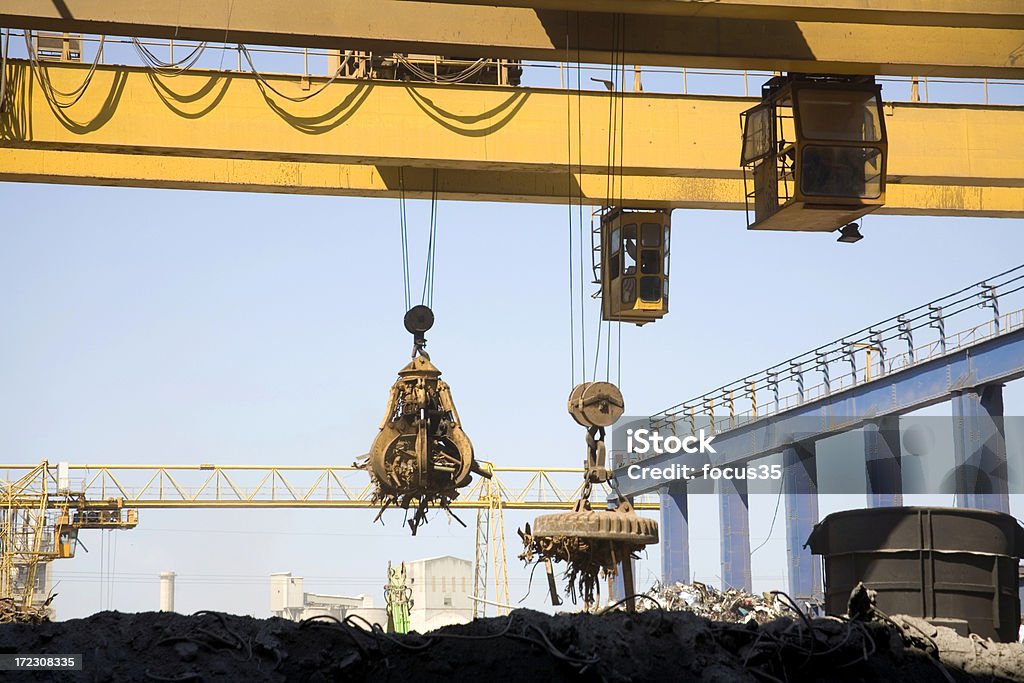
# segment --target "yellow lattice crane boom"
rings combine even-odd
[[[351,466],[188,465],[75,464],[42,462],[38,464],[15,464],[0,468],[0,598],[12,598],[26,608],[39,598],[36,578],[40,564],[73,557],[80,529],[131,529],[138,525],[140,508],[218,508],[376,508],[366,470]],[[502,511],[506,509],[525,510],[568,510],[579,498],[582,485],[582,468],[495,467],[493,479],[478,478],[450,507],[478,510],[475,597],[485,599],[490,572],[498,604],[508,604],[507,572]],[[653,499],[637,501],[637,508],[654,509],[659,506]],[[599,501],[610,492],[605,489],[594,493]]]

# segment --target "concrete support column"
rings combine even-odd
[[[1009,504],[1005,434],[1003,419],[1003,406],[1002,385],[989,385],[953,392],[952,396],[954,427],[954,448],[956,468],[956,507],[976,508],[1009,513]]]
[[[175,580],[176,574],[173,572],[160,572],[160,604],[159,611],[164,612],[174,612],[175,585]]]
[[[724,478],[719,480],[719,498],[721,529],[721,556],[723,589],[734,587],[748,591],[752,590],[751,564],[749,530],[749,508],[747,484],[746,480]]]
[[[789,574],[789,594],[800,603],[823,597],[821,564],[804,545],[819,517],[815,447],[813,443],[791,445],[782,451],[784,472],[783,482],[786,510],[787,557]]]
[[[662,585],[671,585],[677,582],[690,582],[688,511],[686,482],[675,482],[660,491],[660,507],[661,511],[660,540],[662,567]]]
[[[899,422],[899,416],[887,416],[866,423],[863,430],[867,489],[867,503],[870,508],[903,506],[902,467]]]

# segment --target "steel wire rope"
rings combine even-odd
[[[262,90],[267,89],[282,98],[297,103],[304,102],[322,93],[335,81],[340,77],[341,71],[340,65],[331,77],[315,90],[306,95],[300,96],[290,96],[283,93],[272,85],[266,78],[266,76],[257,70],[254,64],[248,48],[243,44],[239,44],[238,48],[248,64],[250,71],[256,79],[258,87]]]
[[[576,345],[575,322],[573,243],[572,219],[573,215],[574,178],[572,156],[572,123],[571,110],[572,98],[568,80],[571,76],[568,72],[568,67],[570,63],[569,18],[570,12],[566,11],[566,33],[565,37],[566,51],[566,80],[565,84],[566,102],[567,176],[567,216],[569,295],[570,363],[571,375],[570,390],[576,385],[575,364],[575,349]]]
[[[619,206],[623,205],[624,187],[624,169],[625,107],[624,85],[625,71],[625,50],[626,46],[625,39],[626,34],[625,27],[625,17],[624,13],[621,17],[621,51],[620,86],[623,91],[619,97],[619,153],[618,157],[619,165],[618,173],[619,201]],[[617,328],[618,332],[616,348],[617,358],[617,383],[621,391],[621,321],[617,321]]]
[[[234,0],[228,0],[228,6],[227,17],[225,23],[224,39],[221,45],[220,52],[220,61],[218,69],[223,72],[224,58],[227,48],[227,46],[233,9]]]
[[[624,134],[623,121],[624,117],[625,17],[620,13],[612,14],[612,50],[609,68],[609,81],[608,148],[606,159],[606,185],[605,208],[610,208],[615,195],[616,181],[618,179],[618,205],[621,210],[623,191],[622,186],[623,170]],[[611,381],[611,320],[605,323],[605,381]],[[596,381],[598,362],[600,352],[602,315],[598,322],[598,340],[595,361],[594,378]],[[621,381],[621,323],[620,321],[617,349],[618,380]],[[602,296],[607,296],[608,292],[602,292]],[[618,138],[618,150],[615,146]]]
[[[618,173],[619,185],[619,206],[623,205],[624,187],[624,169],[625,107],[624,92],[619,99],[619,127],[620,131],[619,138],[619,169]],[[621,338],[622,322],[618,320],[617,325],[617,379],[616,384],[621,391],[621,368],[622,355]],[[621,50],[622,68],[620,74],[620,82],[624,91],[625,64],[624,66],[626,45],[625,38],[625,17],[623,13],[621,20],[621,29],[622,37]]]
[[[421,304],[431,308],[433,304],[434,278],[434,268],[436,257],[437,216],[438,202],[438,180],[439,170],[434,168],[432,178],[431,205],[428,238],[428,245],[424,275],[423,289],[421,296]]]
[[[9,42],[11,29],[4,27],[2,45],[0,45],[0,112],[6,111],[7,70],[7,59],[9,51]]]
[[[622,361],[622,325],[621,321],[617,323],[618,334],[617,345],[618,352],[617,363],[617,373],[616,384],[621,391]]]
[[[432,176],[431,205],[428,232],[428,241],[421,294],[420,304],[432,307],[433,299],[437,245],[438,183],[439,170],[434,168]],[[403,271],[404,298],[406,312],[411,308],[411,274],[409,253],[408,222],[405,187],[404,168],[399,168],[399,185],[401,240]]]
[[[481,58],[469,66],[461,72],[453,75],[434,75],[424,70],[414,63],[407,59],[404,55],[396,54],[395,56],[396,60],[405,66],[415,75],[427,82],[458,83],[464,82],[481,71],[487,64],[489,60]]]
[[[606,338],[606,365],[605,380],[610,383],[611,377],[610,371],[611,367],[611,321],[606,322],[606,330],[605,334]]]
[[[164,76],[173,77],[177,76],[194,66],[205,51],[207,44],[206,40],[198,44],[182,59],[175,61],[165,62],[152,53],[138,38],[132,37],[131,41],[140,57],[151,69]]]
[[[768,533],[765,539],[757,547],[750,551],[751,556],[767,544],[771,538],[777,518],[784,488],[786,475],[786,469],[783,467],[783,474],[779,482],[780,487],[775,506],[773,515]]]
[[[423,69],[405,57],[404,55],[396,54],[396,60],[404,65],[415,75],[425,81],[430,82],[459,83],[475,75],[486,66],[486,59],[479,59],[459,73],[448,75],[433,74]]]
[[[597,333],[594,366],[592,377],[592,381],[597,381],[597,373],[601,356],[602,326],[602,317],[603,317],[601,308],[599,308],[597,312]]]
[[[584,217],[583,206],[584,192],[582,184],[583,175],[582,152],[582,73],[580,40],[581,32],[580,17],[578,11],[575,15],[576,41],[576,58],[575,63],[576,81],[577,117],[577,159],[578,191],[577,214],[578,262],[580,321],[581,364],[582,382],[586,383],[586,333],[585,314],[583,238],[583,221]]]
[[[408,239],[408,228],[407,221],[405,188],[404,167],[399,168],[400,213],[401,241],[403,268],[403,275],[405,312],[411,309],[411,288],[409,258]]]
[[[33,40],[33,32],[26,29],[23,33],[29,58],[30,66],[41,86],[47,99],[51,104],[60,109],[66,109],[75,105],[82,97],[91,83],[98,65],[102,57],[106,36],[102,35],[93,61],[81,84],[73,90],[67,92],[57,89],[50,80],[48,69],[44,68],[39,59]],[[61,102],[60,98],[71,99],[67,102]]]

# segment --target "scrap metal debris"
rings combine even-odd
[[[528,522],[519,533],[525,549],[519,557],[526,563],[544,561],[550,574],[552,563],[564,562],[566,566],[564,573],[570,597],[575,605],[580,596],[588,608],[596,604],[600,595],[600,581],[617,578],[619,566],[630,567],[629,559],[638,559],[640,551],[648,544],[657,543],[657,524],[652,520],[637,516],[627,501],[622,501],[616,510],[595,511],[590,508],[589,501],[582,500],[572,512],[539,516],[532,527]],[[632,576],[624,576],[627,597],[633,595]],[[560,604],[556,593],[552,592],[553,604]],[[553,586],[553,577],[548,583]]]
[[[0,598],[0,623],[17,623],[40,624],[49,620],[49,606],[55,595],[51,595],[44,603],[27,607],[19,604],[12,598]]]
[[[448,385],[440,379],[441,373],[432,363],[425,349],[426,342],[424,334],[433,325],[433,314],[427,306],[415,306],[405,316],[405,327],[414,337],[413,359],[399,373],[390,393],[385,415],[370,451],[356,466],[367,469],[375,487],[372,501],[381,506],[375,522],[389,506],[397,506],[414,512],[408,523],[413,535],[426,520],[429,507],[440,507],[465,526],[450,510],[450,503],[459,496],[458,490],[471,482],[471,471],[487,478],[491,476],[491,469],[475,461],[471,442],[463,430]]]
[[[733,588],[722,591],[700,582],[686,583],[678,582],[671,585],[654,587],[645,594],[654,599],[658,605],[669,611],[687,611],[708,619],[719,622],[764,624],[784,616],[792,616],[793,611],[779,600],[776,594],[768,593],[757,595]],[[650,601],[645,601],[644,608],[652,608]]]

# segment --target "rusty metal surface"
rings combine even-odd
[[[582,597],[586,610],[595,607],[599,599],[601,579],[611,580],[618,576],[621,568],[627,608],[631,611],[635,608],[633,597],[634,589],[631,562],[644,547],[658,542],[658,525],[655,520],[639,517],[630,502],[620,497],[616,508],[607,510],[592,510],[589,500],[592,484],[607,482],[610,474],[605,467],[605,427],[612,425],[624,412],[624,401],[618,387],[606,381],[578,384],[571,392],[568,403],[569,413],[578,424],[587,428],[587,459],[581,496],[572,511],[541,516],[518,532],[525,548],[519,557],[526,563],[543,563],[546,568],[552,605],[561,604],[554,579],[552,563],[564,563],[570,599],[575,603]]]
[[[734,588],[719,590],[702,582],[682,583],[678,582],[671,585],[655,587],[646,594],[657,602],[645,601],[640,604],[640,609],[661,608],[672,611],[688,611],[716,622],[764,624],[779,618],[793,615],[792,609],[781,602],[774,593],[765,593],[758,595]]]
[[[578,424],[584,427],[607,427],[611,425],[622,416],[624,409],[624,402],[621,392],[615,385],[608,382],[585,382],[574,387],[568,401],[568,412]]]
[[[490,478],[491,471],[475,462],[472,444],[462,428],[449,386],[440,378],[441,372],[431,361],[425,349],[426,343],[424,334],[433,325],[433,315],[426,306],[416,306],[405,316],[406,329],[414,335],[413,359],[398,372],[398,378],[392,387],[380,430],[365,459],[358,464],[368,469],[375,488],[373,500],[381,506],[377,520],[389,506],[397,506],[414,512],[408,524],[414,536],[420,524],[425,523],[428,509],[434,505],[450,512],[449,505],[459,494],[457,490],[471,483],[471,472]]]
[[[630,509],[627,514],[620,508],[612,511],[576,511],[550,514],[537,517],[533,526],[533,537],[540,539],[562,536],[584,538],[596,540],[621,541],[642,545],[658,543],[658,525],[653,519],[639,517]]]
[[[15,599],[7,597],[0,598],[0,623],[16,623],[39,624],[49,620],[49,606],[53,595],[42,604],[26,606],[18,603]]]

